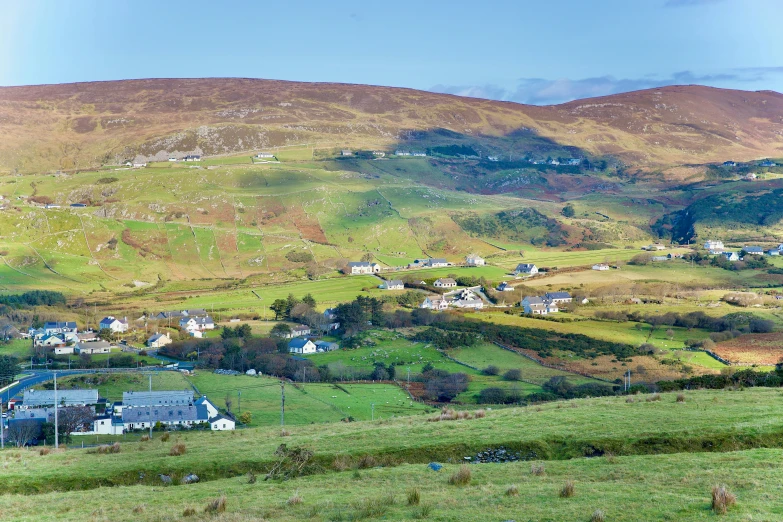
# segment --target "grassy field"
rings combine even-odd
[[[58,387],[62,389],[82,388],[80,389],[97,389],[100,396],[106,398],[111,402],[121,401],[123,392],[128,391],[148,391],[150,383],[150,375],[152,379],[152,390],[182,390],[192,388],[182,373],[174,371],[166,371],[164,372],[151,372],[147,375],[134,373],[114,374],[94,374],[74,376],[62,378],[58,381]],[[41,389],[42,384],[35,387]]]

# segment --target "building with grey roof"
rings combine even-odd
[[[186,406],[194,404],[193,390],[162,390],[160,391],[137,391],[123,392],[123,399],[122,401],[123,409],[130,407],[165,406]]]
[[[71,390],[57,390],[57,404],[68,406],[94,406],[100,402],[98,390],[92,389],[75,389]],[[42,390],[28,389],[24,391],[23,402],[20,408],[25,409],[55,405],[55,390]]]

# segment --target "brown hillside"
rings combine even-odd
[[[0,169],[28,172],[89,167],[136,157],[164,159],[171,153],[199,152],[212,155],[307,143],[322,148],[395,147],[401,142],[425,145],[470,137],[488,150],[524,152],[545,150],[546,145],[576,147],[593,154],[611,154],[637,166],[693,164],[729,159],[744,160],[783,155],[783,96],[773,92],[743,92],[695,86],[668,87],[541,107],[460,97],[406,89],[342,84],[320,84],[247,79],[156,79],[0,88]]]

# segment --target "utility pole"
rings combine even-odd
[[[55,370],[54,373],[54,419],[55,441],[55,449],[59,449],[59,437],[58,416],[58,408],[57,385],[57,374]]]
[[[371,420],[374,421],[374,408],[375,404],[373,403],[371,403]]]
[[[284,426],[285,403],[284,379],[281,376],[281,428],[285,427]]]
[[[238,413],[241,413],[241,390],[238,390]]]
[[[148,404],[149,422],[149,435],[150,439],[152,439],[153,433],[152,412],[152,408],[151,404],[152,400],[151,394],[150,393],[149,406]],[[149,390],[151,393],[152,389],[152,375],[150,372],[149,379]]]

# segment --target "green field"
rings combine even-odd
[[[147,374],[137,373],[109,374],[91,374],[61,378],[58,382],[58,387],[62,389],[80,388],[85,389],[97,389],[100,396],[106,398],[110,402],[121,401],[123,392],[130,391],[148,391],[150,383],[150,375],[152,379],[152,390],[182,390],[192,388],[182,373],[175,371],[155,371]],[[35,387],[41,389],[44,385],[39,385]]]

